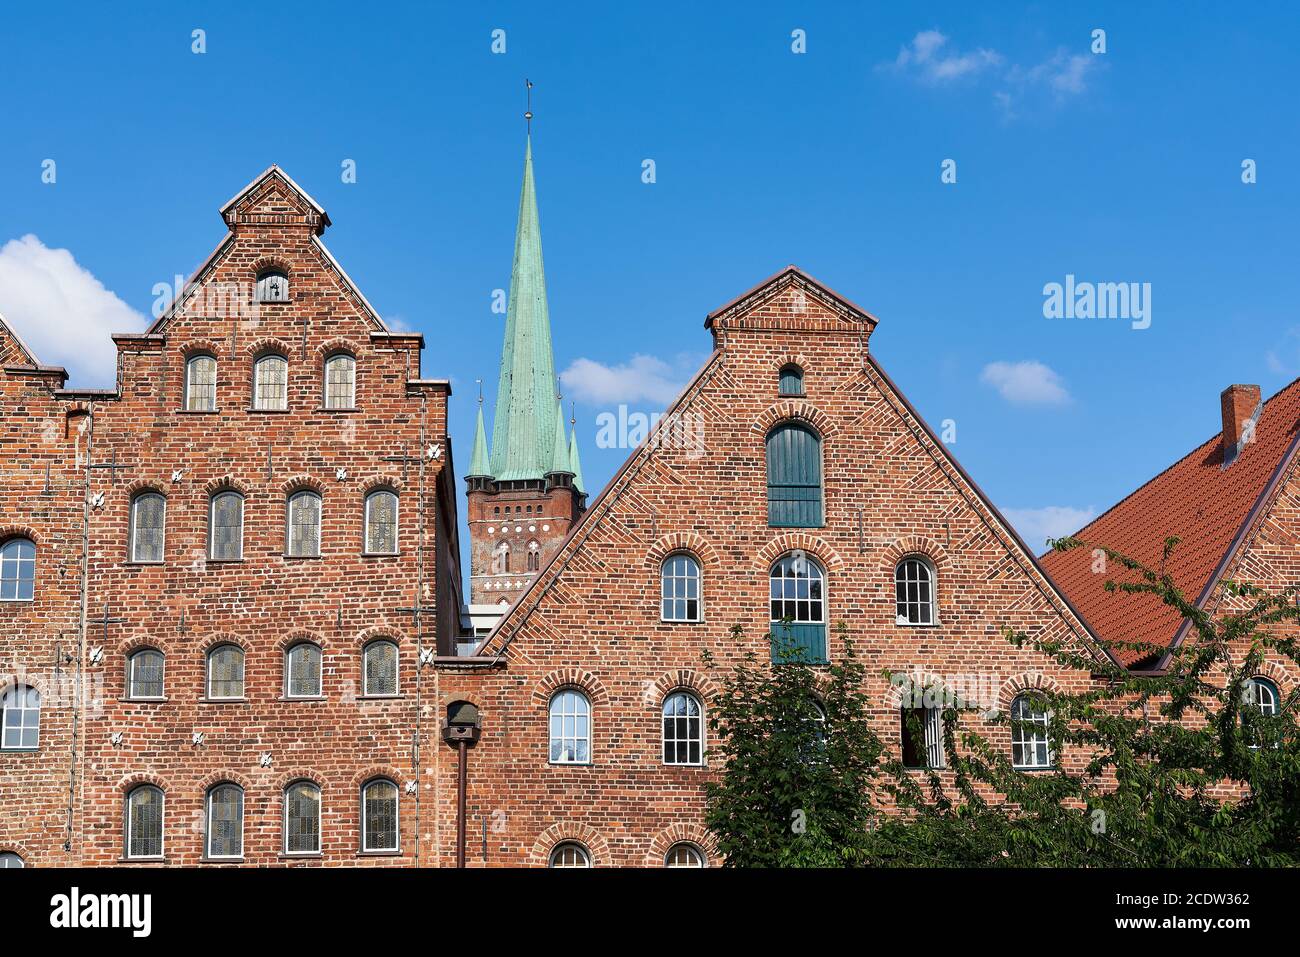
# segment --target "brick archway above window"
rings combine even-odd
[[[808,425],[824,440],[834,434],[836,428],[828,415],[803,398],[791,397],[776,401],[754,420],[753,429],[765,436],[778,424],[792,422]]]
[[[147,634],[138,634],[120,641],[115,648],[119,655],[126,656],[139,650],[148,648],[159,651],[166,656],[168,652],[167,642],[153,635]]]
[[[215,633],[204,638],[197,647],[201,654],[205,654],[214,648],[221,645],[234,645],[239,647],[247,654],[250,650],[250,645],[248,641],[232,633]]]
[[[1286,694],[1297,685],[1297,681],[1283,664],[1268,658],[1260,663],[1257,675],[1271,680],[1277,685],[1280,692]]]
[[[204,794],[215,785],[223,783],[232,783],[237,785],[246,792],[250,790],[252,785],[249,779],[241,773],[228,769],[221,769],[210,772],[198,781],[196,788],[199,794]]]
[[[290,264],[286,260],[272,256],[268,256],[257,259],[252,265],[251,272],[255,277],[267,271],[278,271],[283,273],[287,278],[292,279]]]
[[[791,365],[798,366],[803,373],[807,374],[812,366],[810,360],[802,354],[787,354],[778,357],[773,367],[774,374],[778,374],[784,368]]]
[[[593,705],[609,703],[609,695],[601,681],[590,673],[579,668],[573,667],[554,670],[541,679],[534,688],[532,695],[535,702],[545,705],[556,692],[564,688],[574,688],[586,694]]]
[[[568,842],[576,842],[584,846],[589,853],[592,867],[608,866],[610,858],[608,841],[594,828],[587,824],[560,822],[549,827],[540,835],[529,854],[529,865],[543,867],[548,867],[551,853],[557,845]]]
[[[1055,679],[1040,672],[1025,672],[1008,678],[1002,683],[998,695],[998,711],[1004,713],[1009,712],[1012,703],[1017,696],[1026,691],[1039,690],[1049,694],[1060,694],[1062,689]]]
[[[703,827],[695,823],[677,822],[663,829],[652,839],[644,866],[659,868],[663,867],[669,850],[675,845],[681,843],[693,844],[704,853],[707,867],[718,866],[721,862],[721,857],[715,837]]]
[[[375,490],[387,488],[400,494],[402,487],[402,482],[397,476],[385,473],[370,475],[361,480],[360,487],[363,495]]]
[[[373,641],[380,640],[386,640],[401,646],[406,640],[406,636],[402,631],[388,626],[376,626],[367,629],[358,634],[352,641],[360,649]]]
[[[885,560],[890,581],[892,582],[894,569],[901,560],[910,556],[919,556],[930,561],[937,571],[942,572],[948,569],[951,563],[946,549],[936,541],[924,536],[912,535],[897,539],[888,546],[885,552]]]
[[[16,687],[26,687],[35,689],[40,695],[43,701],[51,696],[51,686],[45,675],[20,671],[0,674],[0,695]],[[61,690],[56,687],[52,690],[57,693]],[[47,707],[43,702],[42,707]]]
[[[325,490],[323,483],[315,477],[301,473],[289,479],[281,484],[280,489],[282,494],[287,495],[306,490],[323,495]]]
[[[355,360],[360,354],[360,350],[357,344],[343,337],[335,337],[325,342],[316,348],[315,353],[318,359],[322,360],[334,354],[350,354]]]
[[[326,785],[325,778],[321,773],[313,769],[305,768],[294,768],[285,771],[274,778],[273,785],[276,792],[281,795],[289,785],[299,781],[310,781],[324,792]]]
[[[123,491],[126,498],[131,499],[144,492],[154,492],[166,497],[166,493],[163,488],[163,482],[156,480],[143,478],[134,480],[125,485]]]
[[[248,485],[233,475],[229,474],[210,481],[204,487],[205,493],[210,496],[223,491],[235,491],[246,497],[251,493]]]
[[[326,642],[324,638],[316,633],[301,629],[289,633],[278,639],[273,646],[276,651],[283,652],[298,644],[305,643],[312,644],[324,651],[326,647]]]
[[[0,543],[16,538],[26,538],[39,548],[42,544],[40,538],[35,529],[24,525],[12,524],[0,526]]]
[[[376,764],[367,767],[353,774],[350,780],[351,789],[358,791],[365,784],[376,779],[386,779],[394,783],[398,788],[400,794],[405,792],[404,774],[397,768],[391,765],[381,764]]]
[[[264,337],[249,343],[244,350],[246,357],[260,357],[268,355],[277,355],[288,357],[292,351],[290,346],[282,340],[271,337]]]
[[[666,698],[675,691],[690,691],[706,703],[717,693],[717,687],[707,675],[691,669],[682,669],[666,673],[653,682],[647,705],[653,710],[661,709]]]
[[[756,565],[766,574],[777,559],[791,552],[801,551],[824,567],[828,571],[840,571],[846,565],[839,553],[820,537],[805,532],[791,531],[777,536],[766,544],[755,556]]]
[[[158,788],[166,793],[170,790],[165,778],[151,771],[135,771],[122,776],[117,783],[117,790],[124,795],[141,785],[150,785]]]
[[[183,343],[179,348],[180,353],[186,361],[198,354],[209,354],[215,357],[220,356],[223,350],[223,344],[211,339],[194,339]]]
[[[696,533],[688,531],[682,531],[663,536],[650,546],[647,552],[647,562],[653,567],[657,569],[670,554],[688,552],[701,563],[705,570],[718,569],[719,557],[713,545],[703,537]]]

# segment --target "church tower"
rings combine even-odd
[[[488,447],[481,397],[470,467],[466,476],[471,556],[470,604],[480,606],[509,606],[556,551],[586,506],[575,428],[567,436],[553,357],[530,138],[527,144],[490,453]]]

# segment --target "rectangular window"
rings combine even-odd
[[[901,708],[902,757],[905,768],[944,768],[943,730],[942,709],[930,707]]]

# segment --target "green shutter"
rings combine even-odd
[[[783,425],[769,434],[767,442],[768,508],[769,525],[779,527],[819,527],[823,525],[820,439],[810,430],[800,425]]]

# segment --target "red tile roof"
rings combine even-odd
[[[1091,546],[1108,546],[1159,571],[1164,540],[1170,535],[1181,538],[1166,569],[1187,598],[1196,602],[1217,578],[1259,503],[1270,496],[1273,477],[1291,456],[1300,428],[1300,382],[1299,378],[1265,402],[1253,438],[1230,467],[1223,469],[1220,432],[1075,533]],[[1105,574],[1092,573],[1091,547],[1064,552],[1050,552],[1039,560],[1101,641],[1108,642],[1145,642],[1167,647],[1181,628],[1184,619],[1155,596],[1104,591],[1106,580],[1132,580],[1112,563]],[[1139,649],[1115,647],[1111,652],[1128,667],[1150,667],[1161,655]]]

